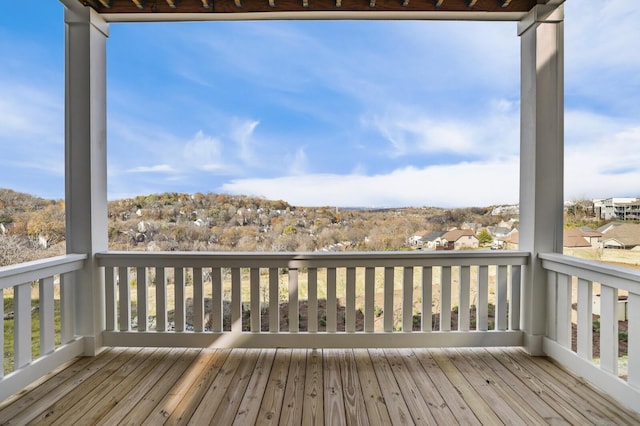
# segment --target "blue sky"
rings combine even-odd
[[[243,194],[286,200],[294,205],[380,206],[478,206],[518,202],[520,41],[514,23],[426,22],[282,22],[111,24],[108,45],[108,187],[110,199],[168,191]],[[633,0],[568,0],[565,6],[565,199],[640,195],[640,9]],[[0,186],[49,198],[64,197],[64,43],[63,6],[56,0],[6,3],[0,19]]]

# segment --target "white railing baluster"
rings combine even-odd
[[[375,268],[371,267],[365,267],[365,300],[364,311],[365,319],[364,332],[374,332],[375,328]]]
[[[32,359],[31,342],[32,331],[31,328],[31,283],[26,283],[14,287],[14,366],[16,370],[30,363]]]
[[[356,296],[356,271],[355,267],[347,267],[346,270],[346,302],[345,307],[346,315],[345,332],[355,332],[356,320],[355,302]]]
[[[406,265],[403,269],[403,288],[402,311],[403,318],[402,327],[402,332],[412,332],[413,326],[413,282],[414,268]]]
[[[241,270],[237,267],[231,268],[231,332],[241,332],[243,327],[242,320],[242,311],[241,288]]]
[[[277,333],[280,331],[279,324],[280,313],[279,312],[279,272],[278,268],[269,268],[269,329],[271,333]]]
[[[593,356],[593,316],[592,314],[593,286],[592,282],[582,279],[578,279],[578,294],[577,317],[577,352],[579,356],[585,359],[591,360]]]
[[[212,311],[211,313],[212,323],[211,327],[213,332],[223,332],[223,321],[224,309],[223,304],[224,302],[223,297],[222,274],[222,270],[218,267],[214,267],[212,270]]]
[[[392,332],[394,327],[394,299],[394,275],[395,271],[393,267],[385,267],[384,272],[384,293],[383,312],[384,332]]]
[[[495,308],[496,330],[503,331],[507,329],[507,314],[508,316],[507,307],[508,281],[508,269],[506,265],[501,265],[497,267],[496,287],[496,304]]]
[[[547,315],[546,334],[550,339],[555,341],[557,338],[557,329],[558,325],[557,320],[557,312],[558,307],[557,302],[558,297],[557,278],[557,274],[552,271],[547,271]]]
[[[193,321],[194,331],[201,332],[204,330],[204,306],[203,283],[203,275],[202,268],[198,267],[193,267],[193,274]]]
[[[250,299],[251,309],[250,313],[251,323],[251,332],[261,332],[261,315],[260,284],[260,268],[250,268]]]
[[[470,327],[470,266],[464,265],[460,267],[459,303],[458,310],[458,331],[469,331]]]
[[[628,298],[627,312],[628,314],[628,383],[636,388],[640,389],[640,294],[633,293],[629,293]]]
[[[433,271],[431,266],[425,266],[422,270],[422,300],[421,311],[422,309],[421,328],[422,331],[432,331],[433,327],[432,318],[433,313],[432,309],[433,291],[432,287],[433,281]]]
[[[521,281],[522,273],[520,265],[511,265],[511,280],[509,302],[509,330],[520,330],[520,325],[521,313],[520,309],[521,305]]]
[[[148,296],[148,291],[147,280],[146,267],[137,267],[136,270],[137,296],[137,313],[138,323],[137,327],[138,331],[146,331],[147,329],[148,314],[147,310]]]
[[[106,316],[105,329],[108,331],[114,331],[117,327],[117,319],[116,315],[117,303],[117,295],[114,268],[112,267],[105,267],[105,312]],[[61,281],[61,293],[63,292],[63,285]],[[61,294],[61,304],[63,299]],[[61,311],[62,313],[62,306]]]
[[[337,308],[336,285],[336,268],[327,268],[327,328],[327,332],[337,332]]]
[[[168,319],[167,310],[167,285],[165,271],[165,267],[155,267],[155,279],[156,301],[156,331],[166,331]]]
[[[185,324],[186,320],[185,313],[185,291],[184,268],[176,267],[174,270],[174,327],[176,332],[181,332],[185,330]]]
[[[289,310],[288,314],[289,324],[289,332],[297,333],[299,330],[299,311],[298,302],[299,298],[298,295],[299,291],[298,284],[298,269],[289,269]]]
[[[118,269],[119,284],[119,331],[129,331],[131,328],[131,300],[128,268],[124,266],[120,266]]]
[[[74,293],[73,288],[75,280],[75,276],[70,273],[60,274],[60,314],[61,342],[63,345],[70,342],[74,337],[75,333],[74,320]],[[114,320],[115,320],[115,304],[113,310]]]
[[[571,348],[571,327],[572,319],[571,315],[572,293],[572,289],[570,283],[570,277],[564,274],[557,274],[556,283],[557,281],[557,306],[556,310],[557,314],[557,331],[556,329],[557,342],[562,346],[570,350]]]
[[[308,287],[307,310],[307,329],[310,333],[314,333],[318,331],[318,291],[317,268],[308,268]]]
[[[488,285],[489,269],[487,265],[480,265],[478,273],[478,299],[476,309],[476,322],[478,331],[488,331]]]
[[[610,373],[617,375],[618,367],[618,323],[616,315],[616,311],[618,296],[618,290],[601,283],[600,330],[600,344],[601,368]]]
[[[40,355],[48,354],[55,349],[55,328],[54,297],[54,277],[52,276],[39,280],[39,308],[40,342]]]
[[[451,311],[452,307],[451,300],[452,295],[451,292],[451,266],[443,266],[441,270],[440,297],[441,297],[440,316],[440,331],[451,331]]]

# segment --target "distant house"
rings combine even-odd
[[[488,232],[495,238],[493,239],[502,239],[506,237],[510,234],[512,230],[511,227],[497,226],[490,226],[488,227],[487,228]]]
[[[436,249],[443,245],[442,239],[443,235],[448,231],[432,231],[423,237],[423,247],[430,249]]]
[[[424,237],[429,234],[429,231],[425,230],[421,230],[423,231],[418,231],[408,238],[407,242],[409,246],[416,247],[423,247]]]
[[[441,245],[441,237],[447,231],[418,231],[410,237],[407,242],[411,246],[418,249],[423,248],[434,249]]]
[[[479,241],[475,234],[472,230],[468,229],[455,229],[445,233],[441,238],[443,245],[448,249],[452,249],[457,250],[461,249],[478,248],[479,246]]]
[[[577,228],[573,228],[564,231],[563,236],[563,247],[570,248],[592,247],[591,245],[583,236],[581,231]]]
[[[504,248],[510,250],[517,250],[519,246],[519,233],[518,229],[514,229],[505,237],[501,239],[504,243]]]
[[[481,223],[465,222],[460,226],[460,229],[464,229],[462,230],[468,229],[472,230],[475,233],[477,233],[482,227]]]
[[[601,247],[608,249],[633,249],[640,246],[640,224],[625,223],[611,228],[604,232],[602,238]]]

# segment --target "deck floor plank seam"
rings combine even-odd
[[[13,419],[16,424],[23,424],[32,420],[47,408],[63,398],[81,383],[97,372],[112,359],[122,353],[124,349],[120,348],[113,348],[94,358],[90,357],[78,358],[74,364],[65,363],[68,367],[51,376],[47,381],[34,383],[15,396],[8,399],[0,405],[0,411],[4,417]]]
[[[480,425],[480,421],[462,396],[462,395],[438,364],[432,355],[430,351],[423,349],[413,349],[412,351],[424,371],[425,371],[449,409],[453,412],[460,423],[467,425]]]
[[[407,404],[403,398],[401,391],[394,375],[382,349],[368,349],[371,358],[375,373],[386,404],[390,419],[393,425],[402,425],[415,424]]]
[[[256,420],[256,425],[263,426],[276,425],[280,420],[280,414],[283,408],[285,391],[286,387],[292,351],[288,350],[278,349],[276,352],[269,376],[265,388],[264,393]]]
[[[306,367],[303,398],[301,402],[302,410],[302,424],[307,425],[320,425],[324,424],[324,385],[323,362],[323,350],[312,349],[306,351]]]
[[[175,368],[179,368],[176,364],[186,351],[183,347],[176,349],[167,349],[165,355],[153,367],[137,384],[134,388],[129,391],[126,395],[120,395],[118,400],[109,411],[104,414],[96,423],[96,426],[106,425],[110,425],[115,423],[126,416],[134,407],[138,410],[143,399],[149,391],[157,386],[165,374]]]
[[[173,349],[171,353],[174,359],[174,363],[169,366],[166,370],[161,372],[159,380],[150,389],[145,389],[144,396],[136,403],[135,408],[122,415],[118,424],[122,425],[135,426],[143,424],[144,422],[159,418],[164,422],[167,417],[162,415],[163,411],[162,406],[168,404],[179,401],[181,387],[180,382],[183,376],[194,364],[198,365],[198,361],[201,356],[201,349]],[[114,423],[106,423],[98,422],[103,424],[110,425]]]
[[[458,391],[462,397],[471,409],[474,414],[482,424],[503,424],[499,416],[494,412],[492,408],[477,391],[466,379],[464,375],[460,372],[456,366],[442,350],[429,350],[431,355],[451,383]]]
[[[400,390],[414,421],[417,424],[436,424],[435,419],[429,409],[427,404],[422,395],[419,391],[416,382],[423,379],[422,378],[419,370],[412,373],[407,370],[406,365],[402,359],[395,350],[391,350],[385,349],[383,352],[387,360],[399,386]]]
[[[240,426],[252,424],[256,423],[262,401],[265,395],[266,386],[271,373],[276,352],[276,349],[263,349],[260,354],[250,379],[234,420],[232,424]]]
[[[436,424],[455,424],[457,421],[452,411],[443,398],[434,382],[432,380],[427,371],[423,369],[415,353],[408,349],[401,349],[396,351],[406,365],[406,369],[420,379],[415,381],[416,387],[422,396],[430,411],[434,419]]]
[[[602,412],[602,408],[597,397],[593,398],[591,395],[592,389],[589,385],[571,374],[565,371],[560,374],[548,371],[546,367],[550,365],[550,361],[546,358],[544,364],[540,364],[533,359],[535,357],[520,356],[516,361],[550,387],[566,405],[574,406],[585,415],[590,422],[596,424],[611,424],[612,419]],[[631,424],[625,421],[613,421],[613,424]],[[509,353],[507,354],[513,358],[515,354]]]
[[[80,409],[79,407],[86,407],[78,403],[93,393],[112,385],[114,382],[109,380],[121,367],[132,359],[134,355],[140,352],[142,348],[128,348],[123,351],[88,378],[81,382],[83,386],[77,386],[61,399],[49,406],[46,410],[42,412],[35,418],[30,421],[42,425],[48,425],[52,424],[61,416],[68,412]]]

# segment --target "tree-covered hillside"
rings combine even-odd
[[[335,207],[295,207],[282,200],[268,200],[264,198],[211,193],[203,194],[163,193],[112,201],[108,205],[109,248],[115,250],[281,251],[354,250],[407,250],[407,238],[421,230],[444,230],[470,221],[486,226],[499,222],[504,217],[490,215],[491,208],[446,209],[434,207],[379,209],[339,209]],[[64,253],[64,202],[39,198],[6,189],[0,189],[0,266]]]

